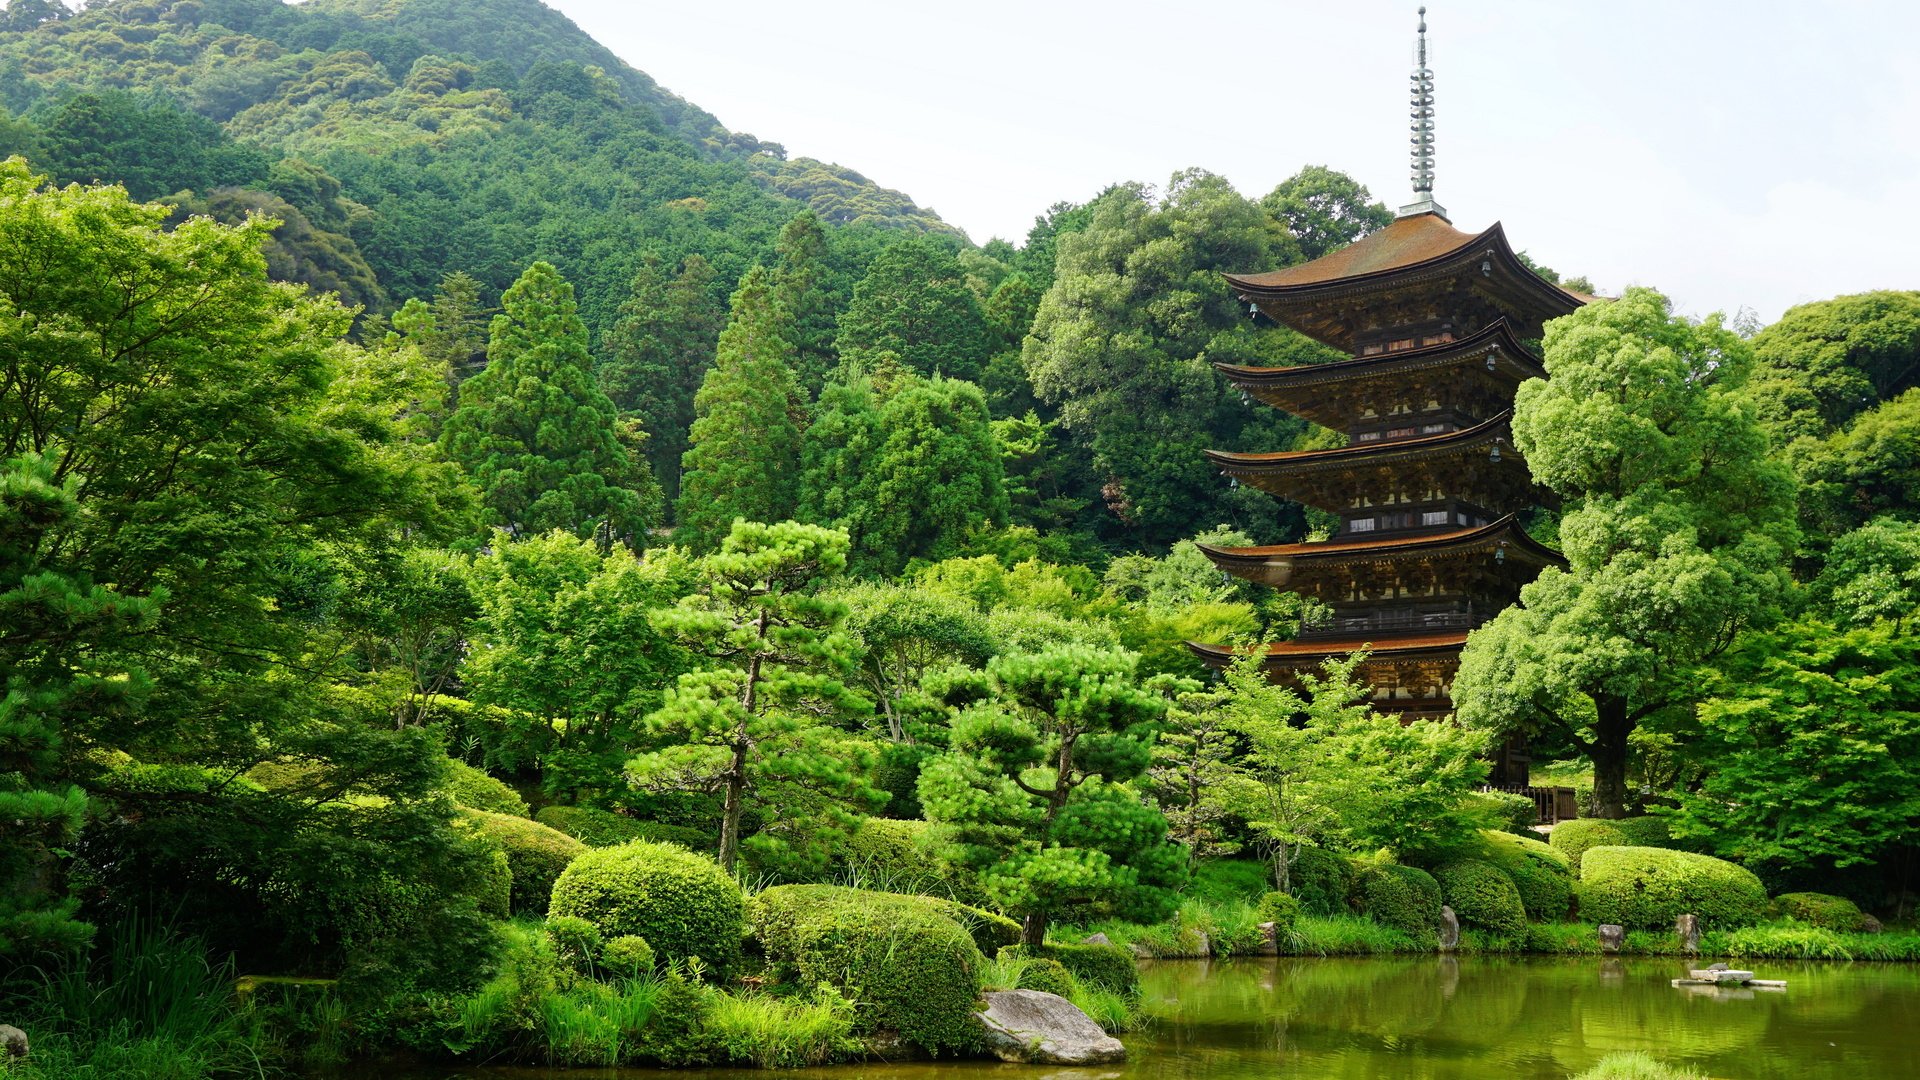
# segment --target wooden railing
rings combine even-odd
[[[1552,825],[1559,821],[1578,817],[1578,807],[1574,789],[1570,787],[1541,787],[1526,785],[1484,785],[1481,791],[1496,791],[1527,796],[1534,801],[1538,825]]]

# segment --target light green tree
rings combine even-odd
[[[1546,732],[1572,743],[1593,760],[1599,817],[1624,814],[1630,736],[1642,720],[1698,700],[1704,668],[1745,630],[1775,620],[1790,583],[1785,561],[1797,537],[1792,476],[1767,454],[1767,440],[1741,390],[1750,358],[1744,342],[1714,319],[1697,324],[1672,316],[1664,296],[1634,288],[1616,301],[1594,304],[1548,325],[1545,354],[1549,379],[1522,384],[1515,404],[1514,439],[1537,479],[1566,500],[1559,534],[1570,566],[1548,569],[1522,590],[1520,601],[1470,636],[1453,693],[1461,720],[1494,733]]]
[[[1367,188],[1345,174],[1323,166],[1307,166],[1274,188],[1260,203],[1265,210],[1280,220],[1297,242],[1304,259],[1317,259],[1389,224],[1393,219],[1391,210],[1373,198]]]
[[[577,314],[572,288],[549,263],[537,262],[502,296],[503,312],[492,320],[486,368],[460,386],[459,403],[442,432],[442,448],[469,471],[497,519],[518,534],[535,534],[557,528],[583,535],[597,534],[639,546],[660,512],[660,493],[646,462],[635,453],[637,439],[623,439],[616,408],[594,381],[585,325]]]
[[[853,645],[840,628],[846,609],[819,591],[845,568],[847,544],[845,534],[809,524],[736,522],[718,550],[699,561],[700,590],[675,607],[655,612],[655,623],[701,659],[695,670],[682,675],[646,724],[667,745],[628,761],[629,780],[643,790],[716,792],[723,799],[718,859],[731,869],[740,855],[742,819],[749,810],[766,812],[770,825],[757,840],[770,846],[818,838],[821,832],[850,825],[852,810],[878,808],[887,798],[868,782],[873,748],[837,724],[858,720],[871,706],[843,683],[853,663]]]
[[[735,520],[777,521],[792,517],[798,500],[802,434],[806,426],[806,403],[791,366],[790,322],[766,270],[757,267],[747,274],[732,298],[729,321],[720,338],[715,366],[707,373],[694,400],[695,415],[683,467],[676,538],[698,551],[717,547]]]

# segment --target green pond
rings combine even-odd
[[[1788,980],[1786,991],[1728,991],[1670,986],[1686,965],[1671,959],[1421,957],[1417,958],[1164,961],[1143,966],[1146,997],[1155,1019],[1146,1029],[1123,1037],[1131,1053],[1125,1066],[1081,1068],[1022,1067],[982,1061],[851,1065],[787,1073],[813,1080],[1226,1080],[1234,1078],[1409,1078],[1413,1080],[1563,1080],[1612,1052],[1638,1050],[1724,1078],[1884,1078],[1920,1076],[1920,965],[1753,962],[1760,977]],[[554,1070],[521,1068],[385,1069],[361,1074],[368,1080],[518,1080],[673,1076],[685,1080],[765,1080],[769,1073],[750,1070]]]

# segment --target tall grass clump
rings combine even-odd
[[[764,994],[720,995],[715,998],[705,1019],[707,1034],[716,1040],[729,1061],[752,1063],[763,1068],[788,1068],[827,1064],[857,1055],[863,1048],[853,1034],[856,1004],[827,985],[820,985],[810,999],[778,998]]]
[[[1592,1068],[1579,1074],[1573,1080],[1707,1080],[1704,1074],[1664,1063],[1642,1051],[1609,1054]]]
[[[1405,933],[1360,916],[1318,916],[1302,915],[1296,922],[1289,943],[1282,943],[1282,951],[1295,955],[1316,956],[1359,955],[1430,952],[1433,946],[1421,944]]]

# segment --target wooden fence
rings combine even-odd
[[[1532,799],[1535,806],[1538,824],[1551,825],[1559,821],[1578,817],[1578,807],[1574,789],[1570,787],[1545,787],[1507,784],[1482,786],[1481,791],[1495,791],[1523,795]]]

